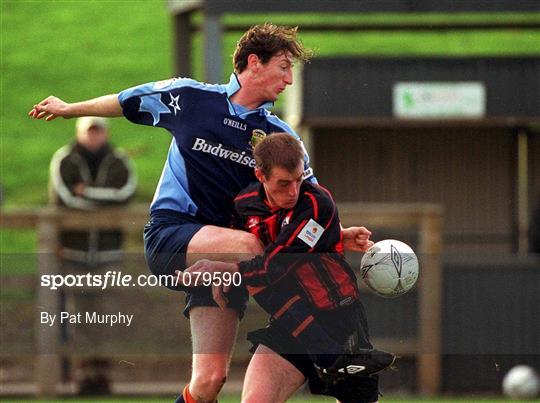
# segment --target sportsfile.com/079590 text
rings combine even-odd
[[[132,287],[136,286],[145,287],[154,287],[159,286],[176,287],[181,285],[179,278],[175,275],[139,275],[135,277],[129,274],[124,274],[120,271],[108,271],[104,273],[68,274],[63,275],[59,274],[52,274],[42,275],[40,281],[40,286],[49,288],[51,290],[56,290],[62,287],[97,287],[103,290],[109,287]],[[207,272],[202,273],[198,272],[193,273],[185,272],[183,276],[183,285],[188,286],[200,285],[207,286],[213,285],[218,286],[240,286],[242,279],[240,273],[218,272],[211,273]]]

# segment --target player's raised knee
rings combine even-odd
[[[251,233],[247,232],[238,232],[238,236],[236,240],[238,249],[237,252],[240,253],[251,254],[255,255],[262,254],[263,250],[263,246],[261,242],[258,237]]]

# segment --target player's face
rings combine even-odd
[[[108,132],[105,128],[98,126],[91,126],[86,130],[77,134],[77,138],[79,143],[83,145],[85,148],[91,152],[99,151],[108,141]]]
[[[266,101],[276,101],[278,97],[285,89],[289,85],[293,83],[292,71],[293,61],[292,56],[290,52],[280,52],[274,56],[265,64],[259,61],[258,66],[257,73],[255,77],[256,86],[257,86],[261,100]]]
[[[268,176],[263,175],[260,171],[256,174],[259,181],[263,184],[268,201],[273,207],[277,207],[285,209],[290,209],[294,207],[298,200],[300,188],[303,178],[303,163],[300,163],[296,169],[292,172],[280,167],[274,167]]]

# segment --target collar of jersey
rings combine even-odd
[[[230,81],[226,86],[226,91],[229,103],[229,107],[231,114],[238,115],[242,117],[241,115],[246,115],[254,112],[258,112],[262,115],[265,114],[265,109],[271,108],[274,105],[273,102],[269,101],[263,103],[256,108],[240,114],[237,114],[229,98],[238,91],[241,87],[241,85],[235,72],[233,72],[230,77]]]

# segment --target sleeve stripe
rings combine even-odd
[[[334,199],[330,191],[321,185],[319,184],[317,184],[317,187],[324,191],[326,193],[327,193],[330,198],[330,199],[334,200]]]
[[[296,295],[289,300],[272,316],[276,319],[283,315],[293,304],[299,300],[300,300],[300,296]]]
[[[246,287],[247,287],[249,295],[252,297],[256,295],[260,292],[264,290],[267,287],[263,286],[251,286],[247,285]]]
[[[263,271],[267,271],[270,260],[278,253],[283,249],[283,245],[281,245],[279,246],[271,252],[267,258],[264,263],[264,267]]]
[[[296,338],[300,333],[302,333],[308,325],[314,321],[314,317],[311,315],[310,315],[292,332],[292,336]]]
[[[254,191],[254,192],[247,193],[239,196],[234,199],[235,203],[237,201],[251,197],[257,196],[258,195],[258,191]]]
[[[296,229],[292,235],[287,242],[286,245],[287,246],[291,245],[294,240],[303,227],[304,227],[308,220],[303,220]]]
[[[318,219],[318,205],[317,201],[315,197],[312,193],[306,192],[305,193],[311,200],[313,205],[314,213],[314,220],[317,221]]]

